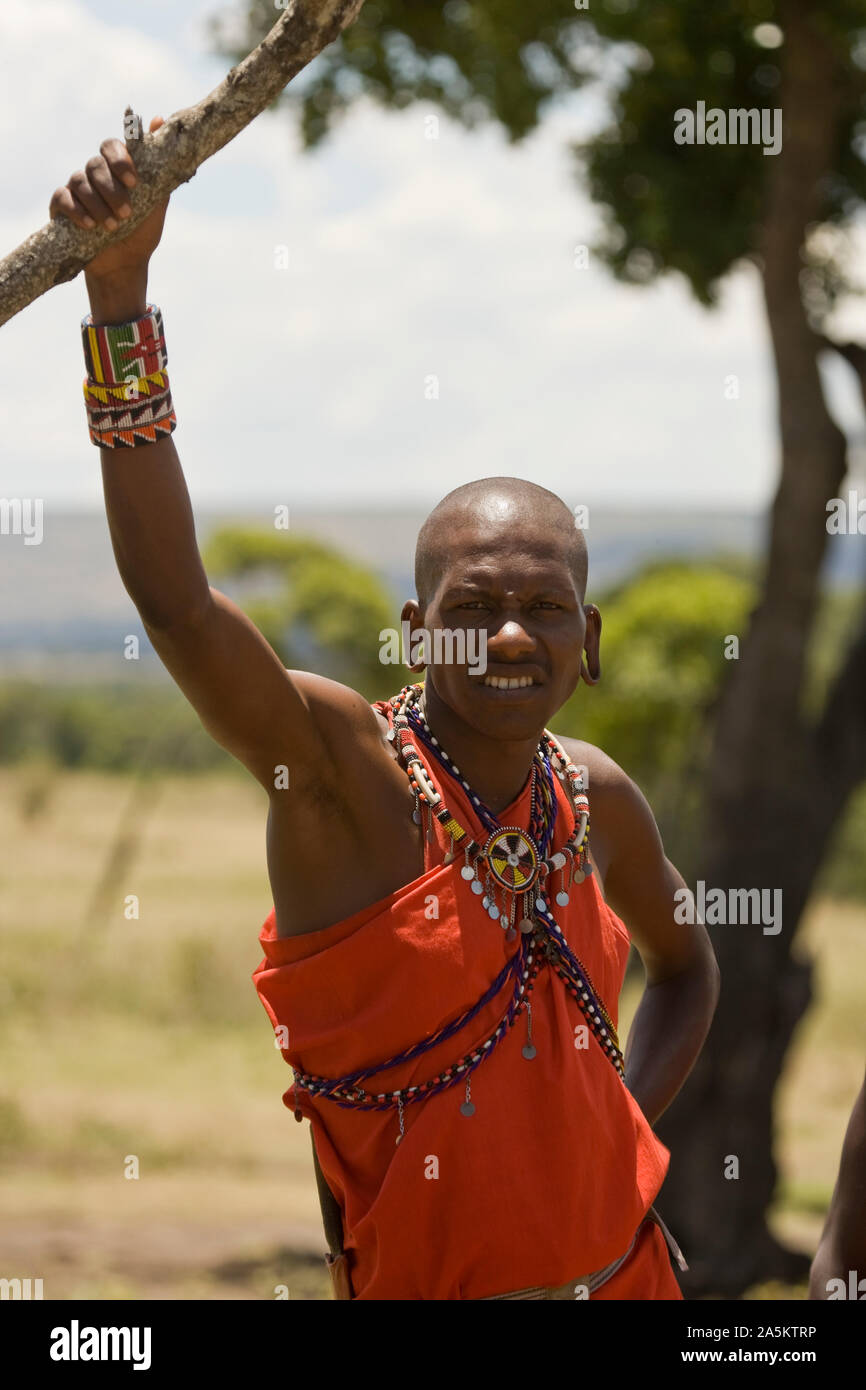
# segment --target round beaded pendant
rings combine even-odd
[[[526,832],[517,827],[503,827],[491,835],[483,851],[491,876],[502,886],[512,892],[524,892],[530,889],[538,876],[539,860],[537,849]]]

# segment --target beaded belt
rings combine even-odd
[[[557,1288],[547,1288],[539,1286],[497,1295],[486,1296],[482,1301],[517,1300],[574,1300],[580,1288],[586,1289],[588,1297],[609,1280],[629,1258],[641,1232],[648,1221],[653,1222],[660,1228],[673,1257],[682,1271],[687,1271],[688,1265],[675,1239],[655,1209],[651,1207],[640,1224],[625,1254],[602,1269],[588,1275],[580,1276]]]

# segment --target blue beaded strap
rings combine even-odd
[[[563,980],[586,1017],[592,1031],[622,1079],[625,1075],[624,1060],[613,1025],[597,994],[585,968],[569,946],[562,931],[546,903],[543,908],[535,907],[547,931],[548,944],[555,950],[559,966],[552,960],[553,967]]]
[[[502,970],[481,998],[461,1016],[444,1026],[435,1034],[387,1060],[346,1075],[329,1084],[327,1090],[333,1090],[353,1085],[378,1073],[392,1069],[412,1060],[446,1041],[472,1020],[485,1005],[491,1001],[500,990],[510,975],[516,974],[522,962],[519,950],[505,965]]]
[[[500,1042],[525,1006],[539,967],[534,958],[533,943],[525,938],[512,958],[485,994],[469,1011],[434,1035],[384,1063],[332,1080],[303,1073],[293,1068],[295,1083],[312,1095],[333,1101],[343,1108],[382,1110],[422,1100],[464,1081]],[[509,1004],[489,1039],[437,1077],[399,1092],[370,1094],[360,1091],[353,1097],[347,1094],[361,1080],[390,1069],[425,1053],[458,1031],[491,999],[511,973],[516,978]]]

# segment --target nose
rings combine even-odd
[[[502,620],[495,632],[488,631],[487,646],[488,655],[500,656],[512,660],[520,656],[533,653],[535,649],[534,639],[529,635],[521,622],[514,618]]]

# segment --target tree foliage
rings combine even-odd
[[[375,574],[329,546],[312,538],[234,525],[219,529],[210,540],[202,557],[207,571],[218,585],[221,576],[233,581],[271,585],[270,594],[253,593],[242,600],[242,606],[289,669],[310,669],[353,686],[371,699],[388,697],[406,675],[402,667],[384,666],[379,659],[381,630],[398,625],[394,601]]]
[[[443,5],[407,0],[368,0],[355,23],[312,64],[307,79],[288,89],[282,100],[296,113],[306,146],[316,146],[361,95],[393,110],[427,100],[468,128],[495,122],[513,142],[535,131],[554,102],[592,82],[603,84],[610,103],[610,120],[588,142],[574,147],[591,196],[605,213],[605,232],[596,250],[619,278],[645,284],[667,269],[681,272],[702,304],[714,303],[722,276],[740,259],[759,254],[765,183],[773,158],[754,145],[675,145],[674,110],[694,107],[695,97],[724,110],[779,106],[779,48],[784,5],[777,0],[661,0],[648,6],[633,0],[596,0],[584,11],[547,0],[449,0]],[[822,317],[849,279],[839,241],[825,230],[850,220],[866,193],[866,171],[861,157],[866,83],[866,0],[838,0],[819,19],[843,57],[846,80],[836,164],[824,183],[823,234],[811,237],[803,289],[815,314]],[[262,38],[275,20],[272,0],[253,0],[244,7],[242,42],[229,42],[218,23],[212,32],[219,51],[238,58]]]
[[[418,99],[431,102],[470,129],[490,118],[499,122],[513,141],[521,138],[535,127],[552,92],[566,92],[582,80],[577,66],[579,31],[591,41],[593,31],[585,20],[575,25],[574,14],[547,0],[526,7],[515,0],[446,0],[445,5],[411,0],[366,0],[357,20],[316,62],[305,80],[283,98],[298,113],[305,144],[315,146],[360,95],[369,95],[386,107],[401,109]],[[241,39],[228,40],[219,20],[213,24],[214,41],[221,52],[236,59],[261,39],[275,21],[272,0],[253,0],[245,5]]]
[[[717,566],[664,562],[650,565],[599,601],[603,621],[601,651],[602,681],[596,689],[581,685],[557,717],[556,726],[601,748],[623,766],[645,791],[660,824],[668,854],[688,878],[698,851],[696,838],[703,780],[708,760],[712,710],[731,659],[725,657],[725,636],[744,632],[756,592],[749,582]]]

